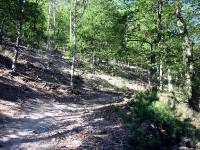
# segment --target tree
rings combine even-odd
[[[113,60],[116,55],[117,51],[124,49],[123,45],[124,37],[124,27],[123,22],[121,22],[123,16],[119,13],[117,9],[116,4],[114,1],[106,1],[94,0],[89,2],[88,6],[83,16],[80,21],[79,32],[79,40],[78,44],[81,50],[80,52],[88,56],[91,63],[92,63],[93,69],[93,73],[94,71],[95,63],[98,59],[100,60],[104,60],[108,59]]]
[[[13,59],[12,66],[12,71],[15,72],[17,59],[18,57],[19,50],[19,46],[21,41],[22,34],[22,30],[24,18],[24,6],[26,1],[24,0],[19,0],[19,4],[18,2],[19,6],[18,5],[19,9],[19,16],[20,16],[18,20],[19,24],[19,27],[17,27],[17,35],[16,42],[16,46]]]
[[[183,43],[182,44],[183,53],[183,57],[185,72],[185,80],[186,78],[185,86],[185,90],[187,94],[188,100],[189,103],[191,107],[197,110],[199,109],[197,97],[198,94],[197,90],[199,89],[199,85],[195,82],[198,82],[194,79],[196,79],[196,74],[194,68],[193,49],[193,45],[191,40],[189,36],[188,28],[187,23],[184,18],[182,14],[182,9],[183,3],[182,5],[181,1],[177,0],[176,5],[176,10],[177,24],[180,34],[182,38]]]

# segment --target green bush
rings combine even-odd
[[[132,120],[132,136],[130,140],[130,149],[142,149],[140,150],[147,149],[161,149],[168,148],[171,146],[175,145],[180,142],[181,138],[184,137],[192,136],[193,135],[195,131],[194,129],[188,120],[182,122],[176,119],[174,110],[168,106],[168,104],[160,101],[157,95],[157,91],[156,89],[152,89],[143,93],[137,93],[133,98],[133,102],[131,106]]]

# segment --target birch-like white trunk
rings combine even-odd
[[[72,41],[72,10],[70,8],[70,45]]]
[[[19,42],[21,34],[19,30],[17,33],[16,44],[16,48],[15,49],[13,58],[12,63],[12,71],[15,72],[16,70],[16,65],[19,52]]]
[[[163,63],[161,59],[160,64],[160,66],[159,71],[160,69],[159,74],[160,87],[159,88],[161,92],[163,89]]]
[[[50,50],[50,20],[51,8],[51,4],[50,0],[49,0],[48,7],[48,19],[47,32],[48,36],[47,34],[47,50]]]
[[[92,57],[92,73],[95,74],[95,50],[93,50]]]
[[[172,80],[171,71],[172,70],[168,69],[168,91],[170,94],[173,90]]]
[[[147,68],[148,72],[147,70],[148,81],[148,85],[151,86],[151,73],[150,69],[152,68]]]
[[[23,18],[24,8],[25,0],[21,0],[20,3],[21,1],[21,12],[20,16],[21,14],[19,22],[19,27],[17,27],[18,32],[17,30],[16,45],[16,47],[14,53],[14,55],[12,61],[12,71],[15,72],[16,70],[16,66],[17,60],[19,53],[19,47],[21,39],[22,30],[23,26]]]
[[[73,22],[74,20],[73,24],[74,28],[74,41],[72,53],[72,59],[71,70],[71,74],[70,85],[73,90],[74,86],[73,80],[74,76],[75,65],[76,53],[76,8],[77,0],[74,0],[74,13],[73,18],[74,16]]]
[[[55,39],[56,33],[56,12],[55,7],[57,6],[54,6],[54,8],[53,12],[54,10],[53,15],[53,19],[54,33],[54,37],[53,40],[54,38],[53,44],[54,42],[54,48],[56,48],[56,43]]]

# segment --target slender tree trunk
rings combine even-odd
[[[21,0],[20,3],[21,1],[21,12],[20,16],[21,15],[20,17],[18,30],[17,32],[16,45],[14,53],[14,56],[12,62],[12,71],[15,72],[16,70],[16,65],[19,52],[19,47],[21,40],[22,31],[23,25],[23,18],[24,8],[25,0]]]
[[[148,82],[152,85],[154,81],[156,72],[156,51],[155,53],[156,49],[156,45],[155,42],[152,46],[152,48],[151,52],[152,50],[151,55],[151,60],[150,75],[150,82]]]
[[[95,74],[95,50],[93,50],[92,55],[92,73]]]
[[[72,41],[72,12],[70,8],[70,45]]]
[[[50,0],[49,0],[48,7],[48,20],[47,33],[48,34],[47,37],[47,50],[50,50],[50,20],[51,8],[51,4]]]
[[[185,86],[185,90],[187,93],[188,101],[191,106],[194,103],[195,99],[193,99],[193,95],[191,94],[195,93],[194,83],[194,77],[193,62],[192,49],[192,45],[188,35],[187,27],[183,17],[181,13],[180,1],[177,1],[176,9],[177,25],[179,29],[179,31],[182,37],[183,41],[182,48],[183,46],[183,55],[185,67],[185,75],[186,81]],[[193,106],[191,107],[195,107],[197,106]]]
[[[3,40],[4,28],[5,17],[4,17],[1,22],[0,35],[0,44],[1,44]]]
[[[73,90],[74,86],[73,80],[74,76],[75,64],[76,55],[75,57],[76,53],[76,6],[77,0],[74,0],[74,16],[72,17],[74,17],[73,21],[75,22],[73,23],[74,29],[74,47],[72,53],[72,57],[71,72],[71,76],[70,85]]]
[[[148,85],[151,86],[151,67],[147,67],[148,72],[147,70],[148,81]]]
[[[12,65],[12,71],[15,72],[16,70],[16,64],[18,56],[19,50],[19,43],[21,35],[21,31],[18,31],[17,33],[16,44],[13,58]]]
[[[159,42],[160,43],[162,35],[161,33],[162,27],[162,10],[163,0],[158,0],[157,7],[157,35],[152,45],[151,63],[151,72],[150,70],[151,76],[151,84],[155,78],[156,80],[157,69],[158,71],[157,67],[158,68],[156,64],[157,63],[156,58],[156,53],[158,46]]]
[[[171,71],[172,70],[168,69],[168,91],[170,94],[173,90],[172,80]]]
[[[54,48],[56,48],[56,40],[55,42],[56,34],[56,14],[55,10],[56,12],[55,8],[55,4],[54,4],[53,17],[53,24],[54,28],[53,26],[54,30],[54,39],[53,37]]]
[[[171,108],[175,108],[175,105],[176,103],[174,94],[173,89],[172,79],[171,70],[168,68],[167,74],[168,78],[168,103]]]
[[[159,88],[161,92],[163,89],[163,63],[161,59],[160,63],[160,67],[159,70],[160,68],[159,74],[160,88]]]

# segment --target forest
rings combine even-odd
[[[0,150],[47,150],[128,150],[200,150],[200,0],[195,0],[0,0]]]

